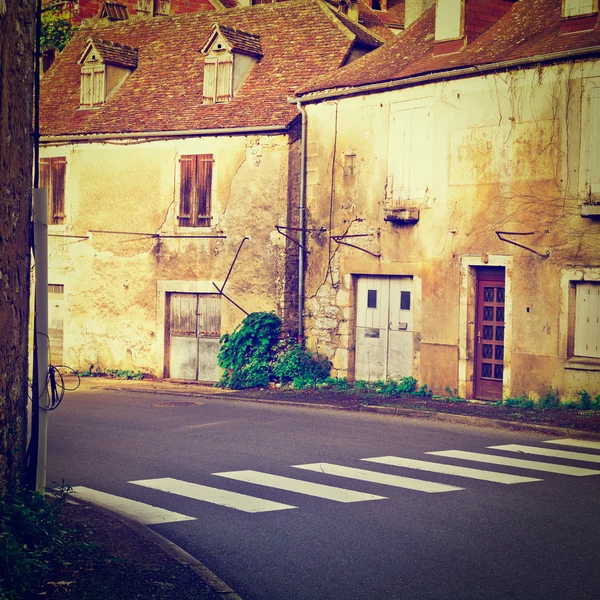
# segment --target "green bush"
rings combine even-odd
[[[218,356],[218,364],[225,371],[218,385],[235,389],[251,387],[258,387],[266,385],[271,380],[270,365],[274,357],[275,347],[279,337],[281,328],[281,321],[275,313],[257,312],[248,315],[232,333],[223,335],[220,341],[221,347]]]

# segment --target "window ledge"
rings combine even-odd
[[[390,222],[400,224],[415,224],[419,221],[420,215],[419,209],[415,207],[405,207],[401,208],[384,208],[384,220]]]
[[[589,218],[600,218],[600,204],[596,203],[591,204],[581,204],[581,216]]]
[[[600,371],[600,359],[596,358],[577,357],[573,357],[565,361],[564,367],[565,369],[578,370],[596,371]]]

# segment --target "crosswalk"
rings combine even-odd
[[[467,488],[469,479],[497,484],[514,485],[543,481],[539,476],[498,471],[497,467],[553,474],[578,477],[600,475],[600,469],[590,468],[590,463],[600,463],[600,442],[571,439],[545,440],[543,444],[567,446],[570,450],[541,446],[510,444],[488,446],[489,453],[455,450],[438,450],[424,453],[437,459],[423,460],[398,456],[369,457],[360,459],[373,468],[360,468],[326,462],[293,465],[289,467],[298,470],[298,478],[253,470],[244,470],[212,473],[211,477],[224,478],[238,482],[249,488],[249,493],[241,493],[215,487],[168,477],[128,481],[133,485],[246,513],[264,513],[297,509],[302,506],[302,497],[307,496],[337,503],[353,503],[391,500],[385,493],[386,488],[398,488],[418,493],[435,493],[458,492]],[[147,525],[194,520],[198,517],[167,510],[163,508],[79,485],[72,490],[77,497]],[[406,476],[405,472],[426,476],[429,472],[458,478],[457,485]],[[270,490],[287,493],[292,503],[277,501],[253,495],[256,486],[260,486],[262,495],[268,495]],[[356,481],[374,484],[378,493],[365,493],[351,488]],[[306,479],[317,472],[320,479],[331,477],[331,483],[319,483]],[[486,468],[458,465],[452,461],[484,464]],[[384,472],[376,469],[381,465],[398,469],[398,473]],[[581,462],[586,466],[576,466],[559,461]],[[521,456],[530,456],[541,460],[532,460]]]

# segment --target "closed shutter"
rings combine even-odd
[[[232,94],[232,61],[230,55],[226,59],[220,57],[217,64],[218,66],[217,78],[216,103],[228,102],[231,98]]]
[[[393,113],[390,132],[388,168],[388,198],[395,202],[422,199],[426,197],[431,178],[432,154],[431,119],[430,111],[427,107],[415,107],[398,109]]]
[[[197,156],[197,202],[196,225],[200,227],[209,227],[211,224],[211,196],[212,178],[213,156],[210,154],[203,154]]]
[[[212,57],[206,57],[204,65],[203,94],[203,102],[207,104],[215,102],[216,94],[217,68],[216,58]]]
[[[192,217],[192,198],[194,190],[194,186],[196,166],[195,156],[191,155],[186,155],[180,157],[180,190],[179,213],[178,217],[180,226],[192,226],[191,215]]]
[[[105,71],[103,66],[94,68],[93,73],[92,84],[93,88],[92,93],[92,105],[97,106],[103,104],[105,100]]]
[[[591,194],[600,196],[600,88],[592,88],[590,96],[590,126],[589,130],[590,140],[589,182]]]
[[[64,224],[65,214],[65,187],[66,165],[66,159],[62,157],[51,159],[52,179],[53,184],[51,198],[49,204],[50,211],[49,220],[49,224]]]
[[[389,178],[388,179],[388,197],[394,201],[402,200],[408,198],[408,190],[407,186],[408,174],[408,168],[407,157],[411,154],[405,150],[410,142],[408,136],[407,137],[410,111],[405,110],[397,110],[393,115],[390,129],[388,167]]]
[[[574,354],[578,356],[594,358],[600,358],[600,283],[577,283],[576,292],[576,312]]]
[[[47,189],[48,209],[48,224],[53,225],[64,224],[65,218],[65,190],[66,168],[66,159],[63,157],[56,157],[52,158],[44,158],[40,159],[40,187]]]
[[[82,106],[92,106],[92,72],[88,71],[82,71],[81,76],[80,104]]]
[[[425,198],[429,185],[432,161],[431,150],[431,137],[429,109],[425,108],[416,108],[410,111],[410,153],[407,158],[410,164],[409,173],[409,199],[420,199]]]
[[[198,155],[185,155],[180,158],[180,187],[179,220],[180,226],[203,227],[210,227],[212,206],[211,199],[213,160],[213,154],[202,154]]]
[[[594,11],[594,0],[564,0],[564,13],[563,13],[565,17],[589,14]]]
[[[170,0],[158,0],[157,7],[157,15],[162,15],[166,16],[169,15],[170,11],[170,4],[171,4]]]

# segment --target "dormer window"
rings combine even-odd
[[[205,56],[203,86],[203,104],[228,103],[242,84],[255,63],[262,57],[262,53],[259,36],[226,26],[214,24],[210,34],[201,51]]]
[[[78,63],[81,67],[80,108],[96,108],[104,104],[107,100],[125,80],[128,76],[137,66],[137,49],[108,41],[92,38],[88,38],[86,46],[80,57]]]

